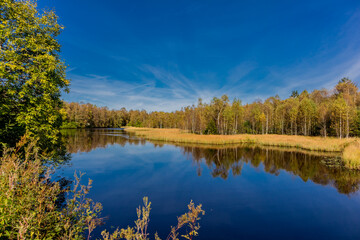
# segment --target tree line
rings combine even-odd
[[[318,136],[335,136],[340,138],[352,136],[360,136],[360,103],[359,90],[356,84],[348,78],[342,78],[332,90],[315,90],[310,93],[305,90],[300,93],[293,91],[288,99],[281,99],[278,95],[268,98],[264,101],[257,100],[249,104],[242,104],[241,100],[236,98],[232,102],[226,94],[219,98],[214,97],[210,103],[205,103],[199,98],[197,105],[187,106],[179,110],[171,112],[156,111],[150,112],[143,110],[127,110],[123,107],[119,110],[110,110],[106,107],[98,107],[92,104],[64,103],[63,114],[64,128],[107,127],[115,127],[128,126],[158,128],[178,128],[199,134],[222,134],[226,135],[233,134],[276,134]]]

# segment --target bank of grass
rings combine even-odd
[[[347,168],[360,170],[360,144],[359,140],[357,140],[353,142],[346,147],[343,152],[343,159],[344,163]]]
[[[186,143],[172,142],[167,142],[158,140],[154,140],[148,139],[148,141],[158,146],[162,146],[166,144],[170,144],[174,146],[185,147],[191,147],[208,149],[209,148],[219,150],[223,149],[242,148],[247,148],[252,149],[257,148],[261,148],[262,146],[250,143],[228,144],[221,145],[207,144]],[[267,151],[268,150],[278,151],[289,152],[295,152],[313,156],[322,156],[330,158],[337,158],[342,156],[342,152],[318,151],[313,151],[304,149],[300,149],[295,147],[286,147],[270,146],[266,146]]]
[[[150,140],[164,141],[176,143],[187,143],[202,144],[218,146],[224,145],[249,143],[261,146],[267,146],[293,148],[303,150],[322,152],[336,152],[342,154],[345,166],[352,169],[360,169],[360,144],[357,138],[340,139],[332,137],[323,138],[323,137],[298,136],[288,135],[278,135],[274,134],[262,135],[242,134],[234,135],[202,135],[194,134],[178,129],[163,129],[143,128],[127,127],[125,130],[134,134]]]
[[[345,139],[316,137],[302,136],[280,135],[271,134],[265,135],[237,134],[239,135],[202,135],[194,134],[178,129],[161,129],[128,127],[124,129],[128,132],[131,132],[138,136],[141,136],[147,139],[153,140],[157,140],[180,143],[194,143],[198,144],[221,145],[251,143],[262,146],[266,146],[289,147],[313,151],[332,152],[342,152],[344,148],[355,140],[354,138]]]

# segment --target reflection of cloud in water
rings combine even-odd
[[[149,170],[163,171],[164,175],[171,174],[183,175],[183,169],[190,164],[182,158],[177,157],[179,147],[185,157],[192,160],[192,170],[195,166],[198,176],[203,175],[204,168],[208,169],[212,177],[226,179],[230,176],[238,176],[242,174],[245,166],[253,168],[257,171],[269,173],[273,175],[278,176],[284,173],[299,177],[305,182],[309,180],[317,184],[334,186],[341,193],[352,193],[358,190],[360,182],[360,173],[336,168],[330,168],[322,162],[323,156],[288,150],[280,150],[269,148],[258,148],[253,146],[239,147],[225,147],[219,148],[190,145],[176,146],[169,144],[150,142],[119,131],[113,130],[97,129],[99,130],[82,130],[68,131],[64,133],[68,147],[69,153],[83,153],[74,155],[73,162],[79,170],[84,167],[89,171],[100,173],[119,171],[126,171],[130,172],[135,169],[147,169],[146,175],[150,174]],[[151,178],[146,178],[147,182],[152,181]],[[91,155],[85,153],[91,151]]]

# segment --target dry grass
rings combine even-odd
[[[177,129],[164,129],[142,128],[135,128],[131,127],[124,130],[134,133],[147,139],[179,143],[190,143],[214,145],[225,145],[232,144],[251,143],[263,146],[290,147],[305,150],[327,152],[343,152],[345,148],[355,141],[355,138],[344,139],[315,137],[301,136],[279,135],[270,134],[268,135],[252,135],[248,134],[232,135],[199,135],[190,133]]]
[[[356,140],[345,148],[343,152],[343,160],[346,167],[352,169],[360,169],[360,144],[359,140]]]
[[[264,146],[258,145],[251,143],[227,144],[221,144],[223,145],[215,144],[201,144],[193,143],[171,142],[167,142],[159,140],[156,140],[146,139],[150,142],[157,145],[162,146],[168,144],[175,146],[182,147],[191,147],[209,149],[209,148],[214,149],[220,150],[221,149],[246,148],[259,148],[266,147],[266,149],[276,151],[291,152],[295,152],[313,156],[321,156],[325,157],[332,158],[342,157],[342,152],[332,151],[315,151],[303,149],[301,149],[294,147],[288,147],[268,146]]]

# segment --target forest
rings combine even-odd
[[[128,110],[124,108],[117,110],[110,110],[106,107],[98,107],[89,103],[65,103],[61,112],[63,120],[62,128],[107,128],[127,126],[157,128],[178,128],[198,134],[219,134],[223,135],[240,134],[272,134],[318,136],[332,136],[343,138],[353,136],[360,136],[360,94],[357,85],[351,80],[343,77],[332,90],[323,89],[310,92],[304,90],[303,92],[293,91],[288,99],[281,99],[278,95],[268,98],[264,101],[257,100],[249,104],[242,104],[241,99],[235,98],[231,101],[227,95],[220,97],[214,97],[210,103],[204,103],[201,98],[196,105],[188,106],[176,111],[170,112],[157,111],[151,112],[144,110]]]

